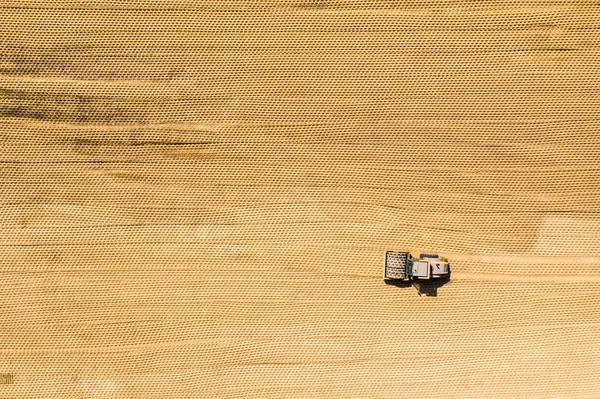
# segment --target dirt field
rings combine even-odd
[[[600,398],[600,8],[596,1],[368,1],[3,0],[0,11],[0,398]],[[451,260],[452,279],[433,296],[419,296],[415,288],[385,285],[382,280],[383,255],[389,249],[438,252]]]

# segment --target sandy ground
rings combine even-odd
[[[471,2],[467,1],[211,1],[167,0],[111,1],[3,0],[0,11],[0,398],[600,398],[600,7],[592,1]],[[390,249],[439,252],[451,261],[452,279],[433,296],[419,296],[413,287],[386,286],[381,279],[384,251]]]

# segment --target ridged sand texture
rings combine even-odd
[[[597,0],[464,1],[110,0],[2,0],[0,8],[0,398],[600,398],[600,7]],[[453,277],[434,297],[418,296],[415,288],[384,285],[382,275],[385,250],[433,251],[449,259]]]

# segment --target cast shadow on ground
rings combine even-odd
[[[438,294],[438,289],[450,281],[450,269],[449,271],[448,277],[444,278],[427,280],[409,281],[410,282],[395,280],[385,280],[386,284],[404,288],[414,286],[419,296],[431,296],[436,297]]]

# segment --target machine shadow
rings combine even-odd
[[[392,285],[397,287],[406,288],[412,286],[416,288],[419,296],[429,296],[436,297],[438,294],[438,289],[450,281],[451,271],[449,267],[449,272],[447,277],[438,279],[422,280],[411,281],[391,280],[385,280],[386,285]]]

